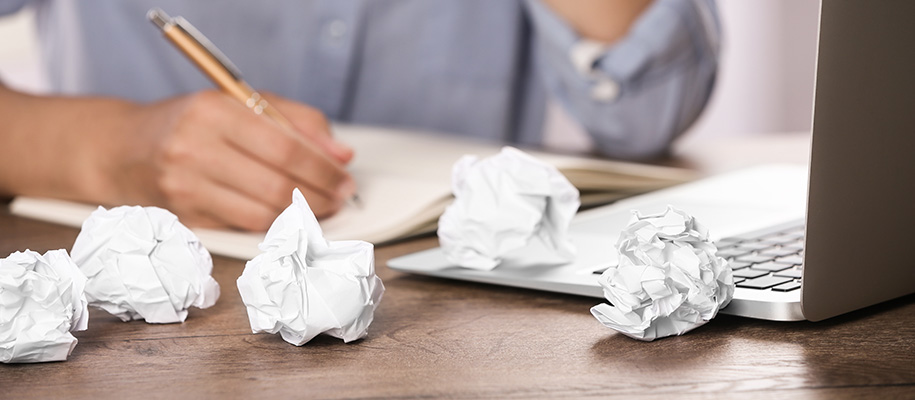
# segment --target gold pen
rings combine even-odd
[[[264,114],[292,133],[295,130],[293,124],[269,103],[243,79],[239,70],[222,52],[199,31],[181,16],[171,17],[158,7],[148,10],[147,18],[161,29],[167,39],[171,42],[182,52],[222,90],[242,103],[258,115]],[[361,203],[357,193],[346,201],[353,206],[361,207]]]
[[[242,79],[240,71],[219,49],[185,19],[179,16],[172,18],[159,8],[153,8],[147,12],[147,17],[163,31],[165,37],[170,41],[204,72],[217,86],[249,108],[256,114],[265,114],[285,128],[294,129],[292,123],[273,107],[257,92]]]

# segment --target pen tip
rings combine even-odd
[[[354,194],[347,200],[347,204],[348,204],[354,207],[362,209],[363,205],[361,199],[358,194]]]

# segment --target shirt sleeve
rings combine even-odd
[[[527,6],[534,28],[543,78],[548,91],[589,133],[601,153],[611,157],[625,159],[645,159],[665,155],[671,142],[695,121],[709,99],[717,71],[720,31],[714,0],[656,0],[634,23],[625,37],[610,46],[582,39],[569,25],[538,0],[527,0]]]
[[[24,4],[26,4],[27,0],[0,0],[0,16],[14,13],[20,10]]]

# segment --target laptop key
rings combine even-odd
[[[748,250],[739,248],[726,248],[728,249],[719,250],[716,254],[720,257],[726,258],[730,258],[745,255],[750,253],[752,251]]]
[[[794,238],[777,236],[774,237],[762,239],[763,242],[771,244],[781,245],[785,245],[795,243],[797,240]]]
[[[789,269],[777,272],[773,275],[783,277],[787,277],[795,279],[800,279],[802,276],[802,271],[797,269]]]
[[[780,285],[787,282],[791,282],[794,280],[790,278],[777,277],[771,276],[764,276],[757,278],[753,279],[749,279],[736,285],[741,288],[762,289],[766,289],[775,286]]]
[[[726,249],[730,249],[735,247],[738,245],[735,243],[727,243],[718,242],[714,243],[718,251],[721,251]]]
[[[751,263],[729,260],[728,263],[731,266],[732,270],[737,270],[749,267],[752,265]]]
[[[751,279],[760,277],[769,274],[769,271],[763,271],[751,269],[741,269],[732,273],[735,278],[742,278]]]
[[[793,282],[789,282],[772,287],[772,290],[777,291],[783,292],[787,292],[799,289],[802,286],[801,283],[792,281]]]
[[[789,256],[781,257],[777,258],[776,261],[781,263],[788,264],[799,265],[803,263],[803,257],[799,255],[791,255],[793,256]]]
[[[755,264],[751,267],[754,269],[767,271],[774,272],[780,271],[791,268],[794,265],[790,264],[786,264],[772,261],[761,263]]]
[[[768,249],[774,246],[768,243],[756,242],[746,242],[738,245],[738,248],[743,249],[750,251],[755,251]]]
[[[747,262],[752,263],[760,263],[770,261],[772,260],[772,257],[757,255],[745,255],[737,257],[737,261]]]
[[[761,255],[769,256],[774,257],[783,257],[796,254],[798,250],[790,248],[776,248],[772,249],[769,249],[762,252]]]

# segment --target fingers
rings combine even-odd
[[[219,157],[205,156],[201,161],[201,169],[205,177],[225,187],[266,205],[278,214],[291,203],[291,194],[294,188],[298,187],[307,198],[312,209],[318,217],[330,215],[339,210],[343,204],[343,199],[331,196],[295,181],[288,176],[264,164],[252,159],[237,149],[225,143],[216,143],[208,154],[219,154]]]
[[[331,157],[316,144],[299,136],[290,135],[278,125],[266,122],[261,116],[250,113],[245,113],[237,118],[234,125],[228,128],[225,136],[228,142],[240,151],[257,159],[276,170],[283,171],[296,183],[335,200],[343,201],[355,194],[355,183],[341,163]]]
[[[298,132],[307,138],[311,139],[341,163],[346,164],[352,160],[354,153],[351,147],[334,139],[331,132],[330,125],[324,115],[318,110],[303,104],[270,94],[263,94],[268,102],[290,120]]]
[[[315,143],[247,110],[244,106],[218,92],[204,92],[162,103],[159,107],[151,107],[151,114],[145,120],[150,131],[147,137],[155,138],[146,147],[151,154],[157,194],[152,196],[194,226],[231,227],[249,230],[265,230],[290,202],[293,188],[301,189],[318,218],[328,216],[339,210],[345,201],[355,193],[355,182],[341,164]]]
[[[214,228],[229,227],[254,231],[263,231],[267,229],[278,214],[274,209],[256,200],[197,175],[192,175],[173,173],[163,179],[162,186],[167,197],[173,205],[172,211],[189,225]]]
[[[176,214],[190,225],[205,227],[231,227],[245,230],[262,231],[267,229],[280,212],[291,203],[291,193],[296,184],[282,175],[226,146],[218,152],[205,152],[200,154],[220,154],[200,158],[197,164],[200,168],[192,168],[188,165],[174,164],[161,175],[160,186]],[[342,207],[342,202],[331,199],[308,188],[300,188],[318,218],[331,215]]]

